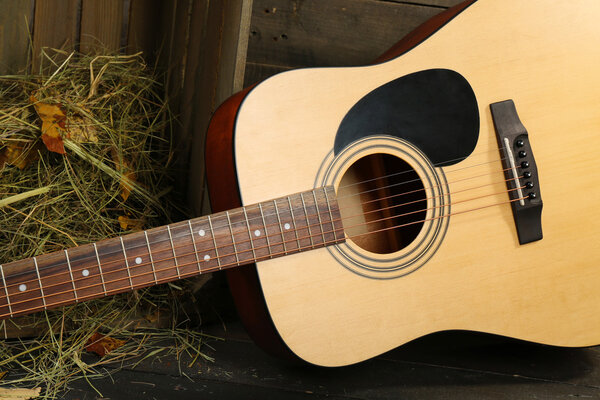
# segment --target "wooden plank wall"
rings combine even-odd
[[[401,38],[430,17],[463,0],[414,0],[410,1],[386,0],[255,0],[252,17],[245,78],[245,86],[250,85],[278,72],[301,67],[360,65],[369,63],[395,43]]]
[[[0,75],[39,70],[41,50],[46,47],[89,53],[115,52],[132,53],[143,51],[147,63],[158,70],[164,78],[164,93],[178,122],[175,126],[174,143],[178,151],[174,167],[177,176],[176,191],[181,194],[187,192],[190,206],[194,214],[207,213],[209,203],[205,201],[203,152],[205,131],[210,117],[220,102],[242,87],[252,0],[4,0],[0,0]]]

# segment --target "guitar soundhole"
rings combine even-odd
[[[380,153],[366,156],[357,161],[344,173],[338,189],[338,198],[346,234],[358,246],[373,253],[388,254],[398,251],[406,247],[417,237],[423,226],[426,216],[427,202],[425,189],[419,176],[411,166],[400,158],[387,154]]]

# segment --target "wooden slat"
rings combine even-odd
[[[29,46],[30,30],[33,26],[32,18],[33,14],[33,1],[11,0],[0,0],[0,75],[14,73],[26,69],[29,52]]]
[[[165,39],[168,37],[164,34],[171,32],[161,25],[162,13],[164,12],[163,8],[173,8],[170,4],[161,0],[131,0],[129,11],[129,20],[127,34],[127,53],[133,53],[143,51],[144,57],[149,64],[153,64],[159,52],[164,51]],[[167,28],[172,22],[171,20],[167,20]]]
[[[369,63],[406,34],[432,16],[442,11],[443,8],[410,4],[369,0],[330,0],[326,2],[318,0],[308,0],[301,2],[292,2],[285,0],[255,0],[248,53],[248,62],[277,65],[291,67],[318,66],[360,65]]]
[[[191,20],[190,40],[185,73],[186,81],[182,96],[181,121],[183,130],[194,134],[190,159],[189,188],[189,203],[195,214],[202,214],[208,211],[203,200],[205,194],[204,175],[204,149],[205,133],[211,116],[218,104],[243,86],[243,72],[246,56],[246,47],[252,0],[219,0],[208,3],[201,1],[194,1]]]
[[[40,54],[43,47],[59,48],[67,51],[71,51],[75,49],[78,43],[79,38],[80,0],[37,0],[35,4],[33,39],[33,69],[35,73],[40,68]],[[46,60],[43,65],[47,65]]]
[[[121,38],[123,23],[124,8],[125,4],[124,0],[83,0],[82,4],[81,17],[80,50],[84,53],[98,52],[103,50],[116,51],[121,48]]]

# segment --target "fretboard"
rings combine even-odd
[[[0,319],[12,317],[168,282],[331,245],[344,241],[344,232],[333,187],[324,187],[248,206],[115,238],[0,265]]]

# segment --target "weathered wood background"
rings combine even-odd
[[[451,6],[458,4],[462,0],[415,0],[409,1],[389,0],[254,0],[250,36],[245,73],[245,86],[252,84],[278,72],[301,67],[361,65],[370,63],[404,36],[423,22]]]

